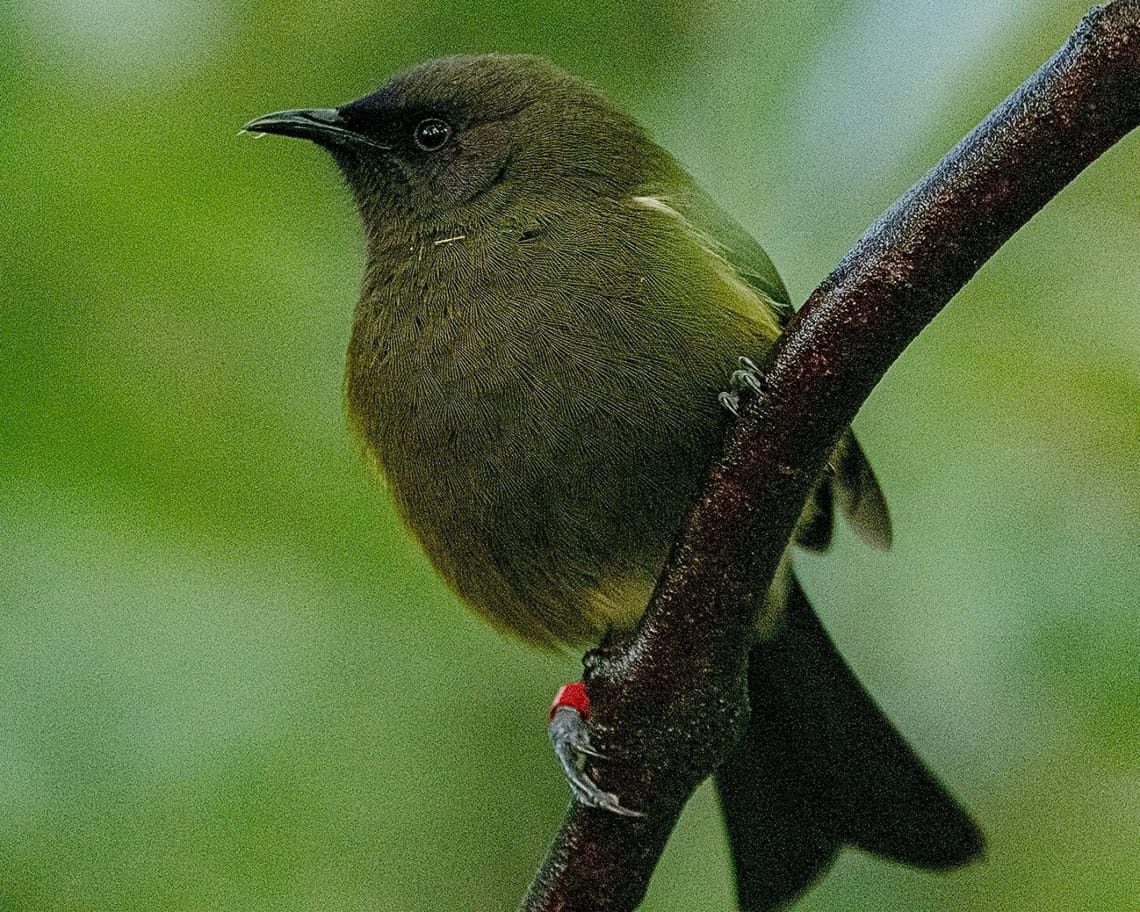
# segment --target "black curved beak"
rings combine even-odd
[[[257,134],[274,134],[307,139],[323,145],[364,145],[387,151],[391,147],[381,144],[349,128],[337,109],[328,108],[288,110],[272,113],[252,120],[243,126],[242,131]]]

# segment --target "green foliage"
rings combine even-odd
[[[567,799],[544,737],[544,705],[560,681],[577,676],[575,657],[535,656],[470,619],[435,579],[367,475],[343,426],[340,371],[361,261],[357,220],[330,164],[312,147],[235,135],[245,119],[274,108],[337,104],[371,89],[396,67],[442,52],[495,49],[540,51],[596,80],[640,117],[763,242],[801,300],[877,213],[1058,46],[1084,10],[1082,2],[857,2],[718,4],[663,0],[636,5],[575,2],[143,4],[15,1],[0,12],[5,243],[0,258],[0,907],[6,910],[509,909],[526,886]],[[1140,534],[1140,144],[1134,136],[1096,165],[1007,246],[890,373],[858,422],[896,517],[896,548],[876,555],[844,534],[831,556],[800,559],[809,590],[845,653],[896,720],[988,827],[991,860],[943,880],[849,855],[802,908],[1131,910],[1137,892]],[[647,909],[729,908],[729,874],[711,797],[703,791],[689,811],[654,883]]]

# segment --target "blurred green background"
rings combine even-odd
[[[515,906],[568,800],[545,739],[544,711],[556,685],[578,675],[576,656],[539,656],[492,633],[458,606],[399,527],[344,430],[340,372],[362,259],[357,219],[330,161],[306,144],[236,135],[247,118],[282,107],[339,104],[375,87],[393,70],[437,53],[497,49],[542,52],[596,81],[647,124],[766,246],[801,301],[868,223],[1063,41],[1087,6],[1058,0],[715,3],[667,0],[609,6],[572,0],[505,3],[13,0],[0,10],[0,155],[4,227],[0,272],[0,910],[499,910]],[[857,422],[896,515],[896,548],[885,556],[860,547],[845,529],[832,555],[799,561],[809,589],[844,652],[895,720],[986,825],[989,860],[943,879],[848,854],[801,906],[808,910],[1136,910],[1140,827],[1140,136],[1100,160],[996,257],[892,370]],[[729,909],[730,875],[712,796],[705,788],[689,808],[651,887],[649,910]]]

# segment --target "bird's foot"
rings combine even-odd
[[[730,389],[719,394],[718,399],[721,405],[735,417],[739,417],[741,402],[741,394],[747,392],[757,394],[761,392],[763,387],[759,375],[759,369],[753,361],[746,357],[739,357],[738,362],[739,368],[730,375]]]
[[[583,684],[576,682],[563,686],[559,691],[550,710],[549,734],[555,753],[575,799],[582,804],[624,816],[641,817],[645,814],[623,807],[617,796],[600,788],[588,774],[589,759],[604,760],[605,756],[594,749],[591,743],[589,724],[589,700]]]

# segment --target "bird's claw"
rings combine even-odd
[[[623,816],[642,817],[643,813],[624,807],[617,796],[600,788],[587,773],[587,758],[603,759],[607,758],[592,747],[587,723],[577,709],[569,706],[560,706],[555,711],[549,725],[549,735],[556,755],[573,795],[579,803]]]
[[[749,358],[741,356],[738,360],[739,368],[730,375],[730,391],[719,393],[718,400],[721,405],[735,417],[739,417],[741,398],[741,394],[747,391],[757,395],[762,391],[763,387],[759,377],[759,367]]]

